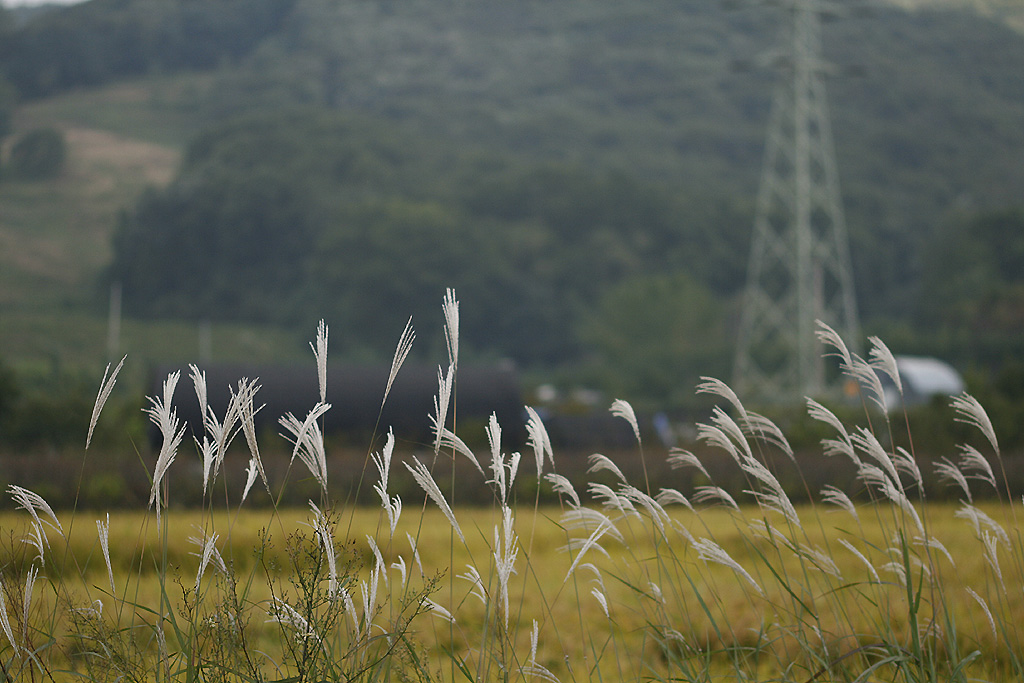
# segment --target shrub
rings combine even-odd
[[[55,128],[48,127],[33,129],[19,137],[12,146],[7,165],[8,172],[15,178],[23,180],[40,180],[56,177],[62,171],[67,153],[66,143],[63,133]]]

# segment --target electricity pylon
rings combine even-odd
[[[831,325],[854,351],[860,336],[849,255],[823,77],[824,65],[820,57],[820,9],[816,0],[789,0],[785,5],[792,18],[786,48],[779,61],[789,72],[776,89],[771,111],[751,249],[744,303],[739,328],[733,387],[746,401],[789,402],[826,393],[827,386],[822,346],[815,336],[816,319]]]

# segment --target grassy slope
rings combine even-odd
[[[171,80],[115,85],[97,90],[72,93],[25,105],[17,111],[12,139],[34,126],[53,125],[64,131],[70,152],[64,173],[54,180],[30,183],[0,182],[0,359],[18,368],[41,372],[56,364],[97,370],[107,353],[106,293],[96,291],[96,280],[111,258],[111,240],[120,211],[131,206],[146,187],[166,184],[175,173],[182,148],[194,125],[184,102],[207,82],[206,77],[179,77]],[[138,360],[195,360],[198,354],[197,332],[191,324],[168,322],[140,322],[124,321],[120,350]],[[216,326],[213,331],[214,355],[261,359],[278,355],[283,348],[302,346],[285,333],[254,328]]]

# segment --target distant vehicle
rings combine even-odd
[[[909,356],[896,356],[895,359],[903,391],[902,401],[896,386],[888,375],[882,372],[878,373],[882,382],[884,407],[887,412],[898,410],[904,406],[911,407],[929,403],[935,396],[955,396],[965,391],[965,384],[959,373],[948,363],[933,357]]]

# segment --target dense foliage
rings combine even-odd
[[[410,312],[421,318],[447,285],[467,293],[467,343],[479,353],[546,365],[578,358],[580,368],[627,368],[606,384],[632,390],[640,379],[653,400],[665,400],[690,383],[696,361],[726,368],[730,345],[711,341],[714,354],[693,349],[666,374],[660,354],[637,345],[642,329],[691,333],[670,319],[681,310],[701,321],[701,334],[725,335],[746,267],[751,217],[773,79],[764,57],[775,44],[786,14],[774,6],[731,8],[703,0],[567,3],[432,0],[217,0],[92,0],[74,8],[36,14],[17,25],[0,13],[0,71],[25,98],[137,75],[213,69],[213,84],[194,105],[212,125],[196,137],[172,186],[150,192],[123,216],[110,275],[124,283],[127,310],[137,315],[308,323],[322,314],[334,320],[339,343],[354,354],[386,348]],[[860,307],[869,331],[886,330],[902,351],[937,352],[965,368],[974,360],[1001,367],[1013,348],[1014,283],[976,263],[983,281],[932,299],[933,282],[948,289],[973,252],[955,243],[968,236],[997,245],[995,234],[959,232],[979,215],[1019,202],[1024,181],[1019,151],[1024,147],[1024,38],[1001,25],[967,14],[874,8],[824,25],[824,46],[839,75],[828,83]],[[667,320],[666,282],[680,286]],[[594,319],[597,312],[630,328],[629,334]],[[936,311],[933,299],[953,304]]]
[[[726,296],[735,287],[741,244],[717,225],[744,225],[746,218],[737,207],[712,197],[686,198],[624,175],[588,171],[568,165],[522,163],[510,156],[459,151],[407,135],[398,129],[311,107],[239,118],[197,139],[187,152],[180,175],[167,190],[150,192],[133,212],[126,214],[115,242],[115,260],[109,275],[123,283],[126,308],[136,315],[259,319],[288,322],[308,321],[321,314],[336,322],[334,342],[354,350],[386,347],[411,312],[416,318],[432,309],[446,285],[472,292],[464,335],[469,348],[531,362],[559,362],[578,354],[581,315],[595,306],[608,288],[637,277],[682,270],[698,274],[706,288]],[[708,295],[702,300],[703,316],[721,319],[718,304]]]

